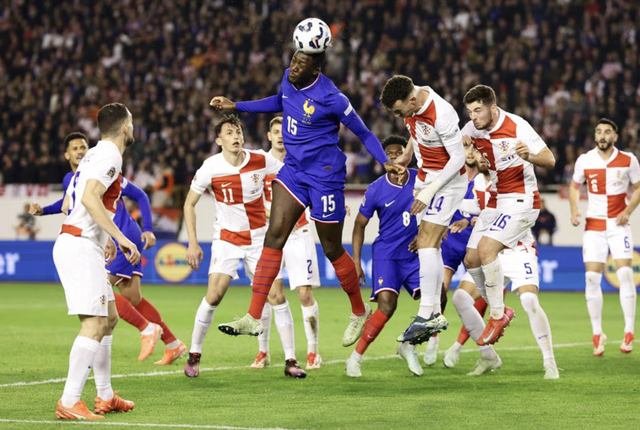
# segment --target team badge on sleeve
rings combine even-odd
[[[116,171],[115,167],[111,167],[107,173],[107,176],[112,179],[115,175]]]

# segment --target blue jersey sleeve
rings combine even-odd
[[[62,212],[62,206],[64,199],[64,195],[65,195],[72,178],[73,178],[74,174],[73,172],[68,172],[63,179],[63,198],[52,204],[47,206],[43,207],[43,215],[58,214]]]
[[[340,121],[360,139],[370,154],[381,164],[390,161],[384,151],[380,142],[376,136],[368,129],[350,103],[347,97],[340,93],[336,105],[337,114],[339,115]]]
[[[377,203],[376,194],[373,186],[370,186],[365,193],[364,197],[359,210],[362,215],[368,219],[372,218],[372,217],[375,212],[377,208]]]
[[[265,98],[260,100],[252,101],[236,102],[236,108],[238,111],[252,113],[271,113],[280,112],[283,110],[282,101],[282,88],[277,95]]]
[[[143,232],[153,232],[151,208],[149,198],[143,190],[126,180],[121,194],[136,201],[141,211],[143,222]]]

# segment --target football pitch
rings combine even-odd
[[[86,425],[114,428],[269,429],[552,429],[640,429],[640,350],[624,355],[618,350],[624,329],[618,295],[604,295],[603,327],[609,339],[604,357],[592,357],[591,329],[582,293],[542,293],[541,302],[551,323],[560,380],[543,380],[542,356],[530,331],[528,319],[515,294],[508,293],[506,301],[518,315],[496,348],[503,361],[502,369],[479,377],[467,377],[479,356],[470,340],[455,369],[443,368],[442,353],[456,338],[461,324],[451,302],[446,312],[451,327],[441,335],[439,361],[421,377],[412,376],[403,360],[397,357],[395,337],[405,328],[418,306],[403,292],[396,313],[367,352],[362,366],[363,378],[353,379],[346,377],[343,364],[353,349],[341,347],[341,335],[348,321],[349,303],[341,289],[329,288],[315,290],[320,308],[320,352],[325,362],[321,370],[309,371],[307,379],[297,380],[283,377],[283,352],[274,326],[271,333],[271,367],[255,371],[248,367],[258,350],[255,338],[225,336],[216,329],[217,324],[245,314],[250,296],[249,288],[231,288],[217,312],[204,346],[200,377],[191,380],[183,375],[184,358],[169,367],[152,364],[162,356],[162,343],[145,363],[136,361],[140,345],[138,331],[121,320],[115,331],[112,358],[113,388],[137,405],[130,413],[110,414],[101,422],[56,422],[54,412],[67,372],[69,349],[80,327],[76,317],[68,317],[62,287],[54,284],[0,284],[0,428],[23,429],[76,428]],[[195,312],[206,287],[143,286],[144,295],[157,307],[174,333],[189,346]],[[305,362],[306,344],[299,302],[293,293],[287,293],[295,320],[298,361]],[[83,398],[92,409],[95,387],[93,380],[86,382]]]

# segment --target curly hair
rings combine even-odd
[[[389,111],[398,100],[403,101],[405,100],[410,96],[414,89],[414,84],[411,78],[403,75],[396,75],[389,79],[384,86],[380,98],[381,102]]]

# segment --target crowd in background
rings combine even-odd
[[[124,102],[133,113],[137,142],[125,155],[124,174],[148,192],[158,194],[157,205],[178,205],[194,173],[204,159],[219,150],[211,133],[216,114],[207,105],[213,95],[225,95],[232,100],[253,100],[275,94],[292,55],[291,36],[296,23],[309,16],[323,18],[332,28],[334,44],[327,57],[325,72],[349,98],[369,128],[381,139],[392,133],[408,135],[401,121],[390,116],[377,100],[384,82],[395,73],[411,76],[418,85],[429,85],[456,107],[463,125],[467,120],[461,97],[476,83],[490,84],[497,92],[500,106],[529,120],[553,150],[558,161],[555,169],[537,172],[542,186],[568,182],[576,156],[593,147],[593,127],[598,117],[611,117],[621,128],[619,146],[640,155],[640,96],[639,9],[629,1],[509,0],[326,0],[322,2],[273,0],[188,0],[52,1],[0,0],[0,151],[3,183],[59,183],[68,168],[61,141],[71,131],[84,131],[94,143],[99,137],[95,119],[99,107],[113,101]],[[369,183],[381,170],[352,133],[341,130],[341,145],[347,156],[349,182]],[[242,115],[248,148],[267,148],[266,131],[270,115]]]

